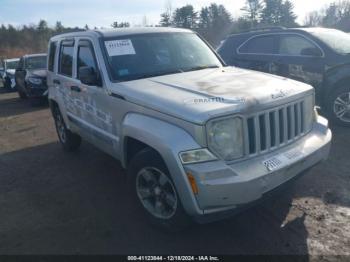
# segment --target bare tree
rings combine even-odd
[[[166,0],[165,5],[165,11],[159,16],[161,16],[160,25],[166,27],[167,27],[171,26],[172,22],[172,4],[171,0]]]
[[[313,11],[306,15],[305,19],[304,20],[304,24],[305,26],[314,27],[320,26],[322,23],[322,14],[318,11]]]
[[[142,19],[142,25],[143,27],[147,27],[148,25],[148,20],[146,15],[144,15]]]

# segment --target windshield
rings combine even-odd
[[[175,73],[197,70],[222,66],[220,61],[207,45],[196,34],[190,33],[163,33],[161,34],[155,34],[128,36],[122,38],[105,40],[105,47],[109,66],[113,80],[122,81],[126,81]]]
[[[33,57],[30,57],[26,59],[26,69],[42,69],[46,68],[47,59],[46,56],[37,56]]]
[[[350,35],[341,31],[329,29],[330,30],[323,30],[310,32],[311,34],[322,41],[326,44],[336,52],[342,54],[349,54],[350,52]]]
[[[17,61],[10,61],[6,62],[6,69],[16,69],[18,66],[19,60],[15,60]]]

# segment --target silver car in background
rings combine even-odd
[[[15,91],[16,89],[15,72],[18,66],[19,62],[19,58],[15,58],[11,59],[6,59],[3,61],[4,71],[2,75],[3,84],[5,89],[9,91]]]
[[[224,217],[262,198],[270,192],[303,173],[328,157],[332,135],[327,120],[318,115],[314,107],[314,89],[309,85],[280,77],[226,66],[209,45],[194,32],[182,29],[160,28],[138,28],[107,31],[89,31],[59,35],[50,40],[49,47],[47,80],[49,89],[49,100],[60,142],[66,151],[78,150],[82,138],[119,160],[128,173],[131,196],[147,217],[154,223],[170,230],[184,227],[192,221],[205,222]]]

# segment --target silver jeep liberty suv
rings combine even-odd
[[[314,91],[311,86],[288,79],[262,73],[225,66],[213,49],[195,33],[189,30],[166,28],[136,28],[107,31],[89,31],[65,34],[53,37],[49,42],[48,73],[49,99],[59,139],[66,151],[78,150],[82,138],[119,160],[128,173],[131,196],[150,221],[169,229],[181,228],[190,221],[207,222],[229,215],[258,200],[328,157],[332,137],[327,120],[317,114],[314,108]]]

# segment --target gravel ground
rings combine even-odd
[[[85,142],[78,153],[68,154],[63,152],[57,138],[52,119],[48,107],[31,107],[29,101],[21,101],[15,93],[0,93],[0,254],[206,254],[305,254],[318,255],[327,261],[327,255],[350,255],[350,142],[349,129],[333,127],[334,140],[330,159],[316,167],[300,179],[277,198],[271,199],[231,219],[211,224],[196,226],[178,234],[167,234],[152,228],[130,203],[125,185],[125,172],[117,161]]]

